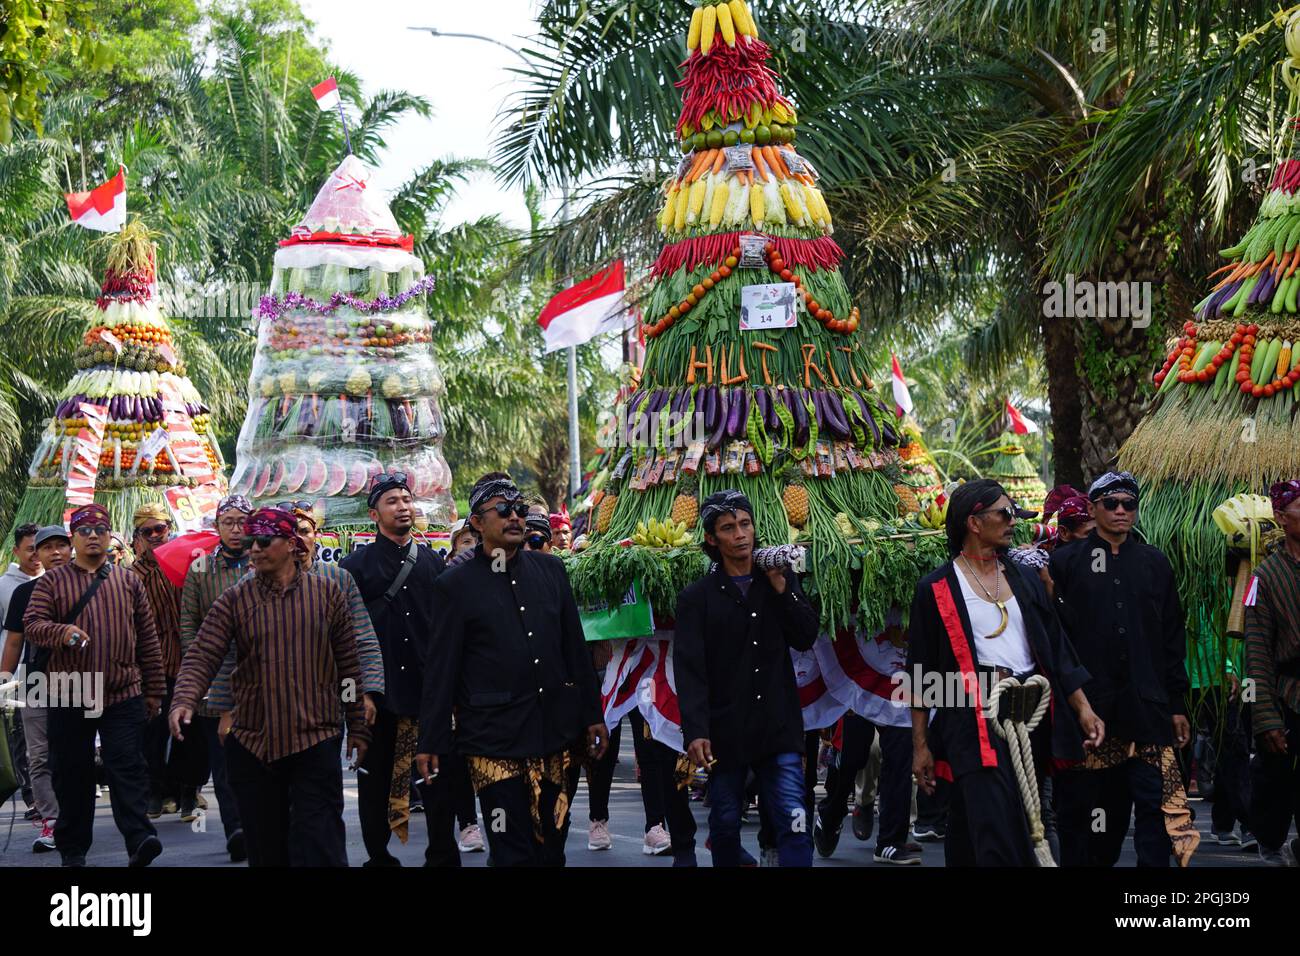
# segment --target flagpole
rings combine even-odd
[[[569,498],[575,502],[581,482],[580,444],[578,410],[576,346],[569,346],[567,350],[568,405],[570,458]],[[566,178],[562,184],[562,202],[560,214],[561,224],[567,220],[569,200],[569,187]]]
[[[337,106],[345,136],[345,142],[348,154],[352,154],[352,148],[350,143],[350,139],[341,97],[340,95]]]

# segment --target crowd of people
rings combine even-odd
[[[13,532],[14,560],[0,580],[0,614],[5,632],[0,674],[21,673],[26,689],[45,679],[47,699],[21,707],[17,741],[36,853],[58,852],[64,866],[84,866],[93,838],[99,762],[129,866],[148,866],[164,849],[154,822],[169,813],[196,820],[210,779],[230,861],[257,866],[347,866],[344,774],[355,774],[364,866],[399,866],[390,841],[408,842],[414,812],[427,821],[426,866],[460,866],[461,854],[486,850],[492,866],[563,866],[575,797],[586,772],[589,851],[610,849],[609,800],[624,728],[606,726],[600,691],[609,646],[587,641],[563,561],[551,552],[570,547],[569,517],[525,496],[502,471],[478,479],[445,554],[420,543],[406,474],[376,475],[367,494],[375,540],[334,563],[317,558],[319,515],[308,500],[258,508],[237,494],[219,502],[214,550],[196,557],[178,588],[154,554],[174,533],[167,509],[147,504],[135,514],[129,542],[113,536],[107,511],[94,503],[74,510],[67,527],[22,525]],[[1131,832],[1139,866],[1187,865],[1200,840],[1188,787],[1213,793],[1211,840],[1256,851],[1264,863],[1295,866],[1300,840],[1290,837],[1300,800],[1300,479],[1270,489],[1281,540],[1255,571],[1240,651],[1189,650],[1171,563],[1134,531],[1141,494],[1133,475],[1109,472],[1083,491],[1055,488],[1044,507],[1057,529],[1024,549],[1011,546],[1016,522],[1031,518],[995,480],[968,481],[952,491],[945,524],[949,559],[918,583],[908,619],[906,690],[893,723],[848,713],[829,728],[806,728],[791,656],[818,640],[818,615],[793,568],[755,559],[754,505],[739,491],[718,492],[700,503],[709,572],[678,595],[671,652],[685,753],[660,742],[637,710],[628,718],[644,816],[643,853],[697,865],[694,799],[708,803],[707,849],[715,866],[806,866],[835,852],[846,819],[879,864],[919,864],[925,843],[942,841],[947,865],[1115,866]],[[757,799],[760,858],[744,850],[740,828]],[[821,756],[830,751],[823,799],[814,798]]]

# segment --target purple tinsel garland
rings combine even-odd
[[[359,298],[349,293],[339,292],[334,293],[327,304],[322,304],[297,292],[289,292],[282,298],[273,294],[266,295],[261,298],[257,310],[257,318],[277,320],[287,311],[308,311],[320,315],[329,315],[344,305],[363,313],[374,313],[398,310],[411,299],[432,290],[435,284],[434,276],[426,276],[415,283],[407,290],[395,296],[380,295],[372,301]]]

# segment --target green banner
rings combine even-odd
[[[590,642],[651,636],[654,631],[654,620],[651,606],[638,582],[634,582],[625,594],[621,604],[612,608],[607,605],[600,605],[580,608],[580,617],[586,640]]]

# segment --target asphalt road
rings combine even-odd
[[[644,816],[630,752],[620,756],[610,799],[612,849],[598,852],[587,850],[588,803],[585,776],[575,799],[574,818],[566,850],[568,866],[671,868],[671,856],[652,857],[642,854]],[[155,821],[164,850],[153,867],[206,866],[236,866],[229,862],[210,784],[204,791],[213,815],[204,822],[186,825],[174,814]],[[31,844],[36,832],[22,817],[23,806],[16,795],[0,809],[0,848],[0,867],[58,867],[58,853],[32,854]],[[96,809],[95,842],[86,860],[90,866],[123,866],[127,855],[113,822],[106,790]],[[1206,843],[1209,824],[1209,804],[1193,799],[1203,840],[1193,860],[1192,866],[1260,866],[1256,852]],[[815,866],[892,868],[872,861],[873,840],[858,842],[852,835],[847,819],[837,850],[829,859],[816,858]],[[365,859],[356,811],[356,788],[354,775],[345,772],[345,815],[350,863],[358,867]],[[392,839],[391,851],[407,866],[421,866],[428,832],[421,816],[412,820],[411,838],[405,846]],[[701,867],[710,865],[710,855],[702,846],[707,833],[707,809],[698,803],[691,803],[699,826],[697,857]],[[926,844],[922,854],[922,866],[943,866],[943,844]],[[743,828],[744,846],[757,857],[757,813],[751,813],[752,822]],[[485,866],[486,853],[469,853],[461,857],[464,866]],[[1121,866],[1134,866],[1136,861],[1129,841],[1121,860]]]

